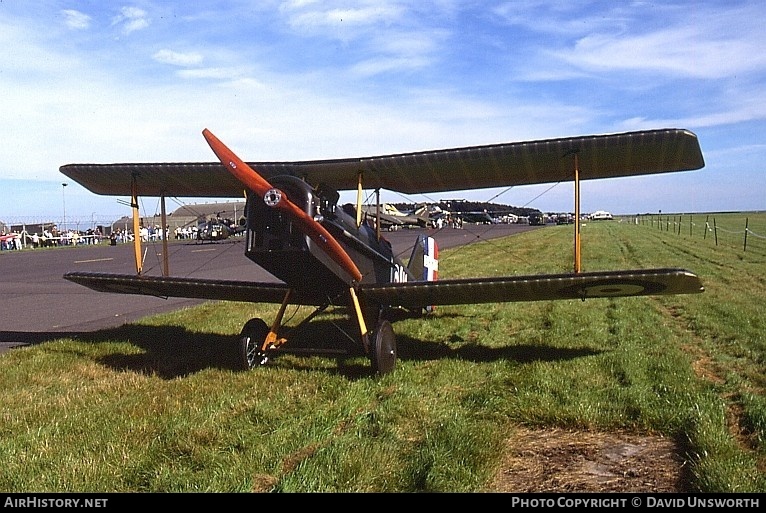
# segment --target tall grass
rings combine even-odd
[[[0,357],[0,489],[10,492],[53,491],[250,491],[317,492],[484,491],[500,466],[506,438],[518,428],[563,428],[661,434],[679,442],[692,478],[691,488],[703,491],[766,491],[763,473],[766,406],[763,396],[766,252],[713,243],[709,239],[624,220],[583,225],[583,270],[679,266],[699,273],[707,292],[697,295],[439,307],[429,319],[404,318],[395,324],[400,357],[395,372],[379,378],[371,375],[367,358],[356,356],[283,355],[251,373],[231,370],[232,339],[249,317],[273,318],[275,306],[213,302],[76,339],[62,339],[12,351]],[[572,267],[572,227],[559,226],[441,252],[441,277],[569,271]],[[314,337],[340,337],[326,320],[316,320]]]

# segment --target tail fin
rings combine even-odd
[[[411,256],[408,263],[408,269],[413,277],[423,281],[436,281],[438,277],[438,246],[435,240],[431,237],[422,234],[419,235],[413,248]],[[427,313],[435,310],[435,306],[423,306]]]

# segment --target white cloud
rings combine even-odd
[[[89,28],[91,20],[90,16],[79,11],[68,9],[60,11],[64,17],[64,22],[67,27],[74,30],[83,30]]]
[[[176,52],[168,49],[161,49],[152,56],[154,60],[163,63],[177,66],[186,67],[198,65],[203,61],[203,57],[201,54],[193,52],[187,53]]]
[[[304,4],[291,6],[300,12],[290,12],[290,25],[294,28],[323,30],[329,27],[343,27],[368,26],[376,23],[393,21],[402,15],[403,9],[396,6],[386,5],[374,5],[366,7],[351,9],[352,8],[342,9],[335,8],[329,9],[321,9],[322,4]],[[308,10],[301,10],[308,5],[315,5],[318,9]]]
[[[113,27],[118,25],[122,27],[122,32],[126,35],[132,32],[143,29],[149,26],[148,13],[142,9],[134,7],[122,7],[119,15],[113,18],[112,23]]]
[[[232,83],[238,81],[245,80],[252,84],[256,84],[260,85],[259,81],[247,77],[246,72],[238,68],[215,67],[213,68],[200,68],[180,70],[177,74],[183,78],[194,79],[214,79]]]
[[[399,5],[395,2],[386,2],[377,0],[373,1],[353,3],[354,7],[337,7],[326,2],[294,2],[283,6],[281,10],[286,17],[286,22],[289,27],[303,35],[319,36],[337,40],[346,43],[363,39],[371,35],[370,30],[374,29],[373,35],[387,32],[404,20],[412,17],[406,8]]]
[[[663,72],[698,78],[721,78],[762,66],[766,63],[761,52],[754,47],[755,43],[742,39],[717,40],[708,38],[697,28],[688,28],[680,30],[673,28],[632,37],[599,34],[582,37],[571,50],[557,52],[558,56],[573,65],[590,70],[627,69]]]
[[[508,25],[522,34],[521,42],[540,54],[533,70],[524,73],[526,77],[561,77],[577,73],[604,75],[611,71],[652,73],[665,76],[710,79],[718,79],[766,68],[766,56],[762,50],[766,41],[763,29],[764,13],[762,4],[758,2],[717,5],[713,2],[702,2],[692,8],[682,3],[611,2],[602,5],[574,2],[555,4],[546,1],[530,0],[525,2],[509,2],[492,10],[497,22]],[[546,34],[543,43],[539,34]]]
[[[358,76],[364,77],[368,77],[393,71],[410,70],[420,68],[425,66],[429,63],[426,59],[417,57],[380,57],[382,58],[370,59],[355,64],[351,69],[352,73]]]

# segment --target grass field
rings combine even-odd
[[[682,469],[681,491],[766,492],[764,368],[766,343],[766,214],[727,213],[631,219],[586,223],[582,228],[583,270],[684,266],[700,275],[706,291],[695,295],[440,307],[428,319],[405,319],[395,323],[400,357],[395,371],[382,377],[371,376],[367,358],[284,355],[251,372],[230,371],[231,340],[250,316],[272,319],[276,306],[214,303],[95,333],[84,339],[64,339],[12,351],[0,357],[0,490],[8,492],[59,491],[94,492],[214,491],[219,492],[473,492],[497,490],[496,479],[506,466],[510,439],[531,433],[584,439],[599,432],[666,439]],[[552,226],[508,238],[481,242],[441,252],[441,278],[498,274],[561,273],[572,269],[572,226]],[[333,336],[327,321],[318,321],[317,337]],[[536,476],[530,474],[527,489],[534,489]],[[655,491],[649,480],[642,491]]]

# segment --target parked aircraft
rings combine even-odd
[[[206,220],[197,224],[197,241],[215,241],[227,239],[230,234],[229,228],[218,220]]]
[[[247,188],[245,255],[282,281],[261,283],[168,276],[167,263],[161,277],[142,274],[140,241],[135,241],[136,275],[70,272],[63,277],[98,291],[282,304],[271,324],[256,318],[247,322],[236,341],[244,369],[263,365],[290,345],[290,335],[330,308],[345,310],[358,329],[358,348],[370,357],[373,369],[381,375],[393,370],[398,357],[391,313],[401,308],[419,314],[435,305],[602,298],[645,295],[702,293],[701,280],[691,271],[675,268],[582,272],[580,264],[580,222],[574,223],[574,267],[572,273],[454,279],[438,276],[438,250],[434,239],[420,234],[406,263],[395,256],[390,243],[380,234],[380,221],[373,227],[363,221],[361,204],[363,185],[411,194],[574,180],[576,220],[580,218],[579,180],[699,169],[705,165],[696,135],[684,129],[667,129],[479,146],[360,158],[291,162],[245,163],[206,128],[202,133],[220,162],[180,163],[71,164],[60,167],[61,172],[96,194],[131,195],[136,227],[138,194],[161,197],[176,197],[237,197]],[[282,323],[289,304],[315,306],[315,311],[296,327],[288,328]],[[339,190],[357,189],[357,205],[339,205]]]
[[[366,216],[368,216],[373,223],[378,219],[381,224],[381,228],[389,231],[411,227],[425,227],[429,225],[429,217],[427,211],[420,210],[412,213],[406,213],[402,212],[392,204],[386,203],[378,205],[363,205],[362,209]]]
[[[202,218],[197,225],[197,240],[202,242],[207,241],[217,241],[226,239],[230,236],[240,233],[244,230],[244,226],[237,225],[232,219],[222,218],[216,215],[216,217],[208,218]]]
[[[546,223],[546,216],[542,213],[533,213],[528,216],[528,224],[531,225],[545,225]]]

